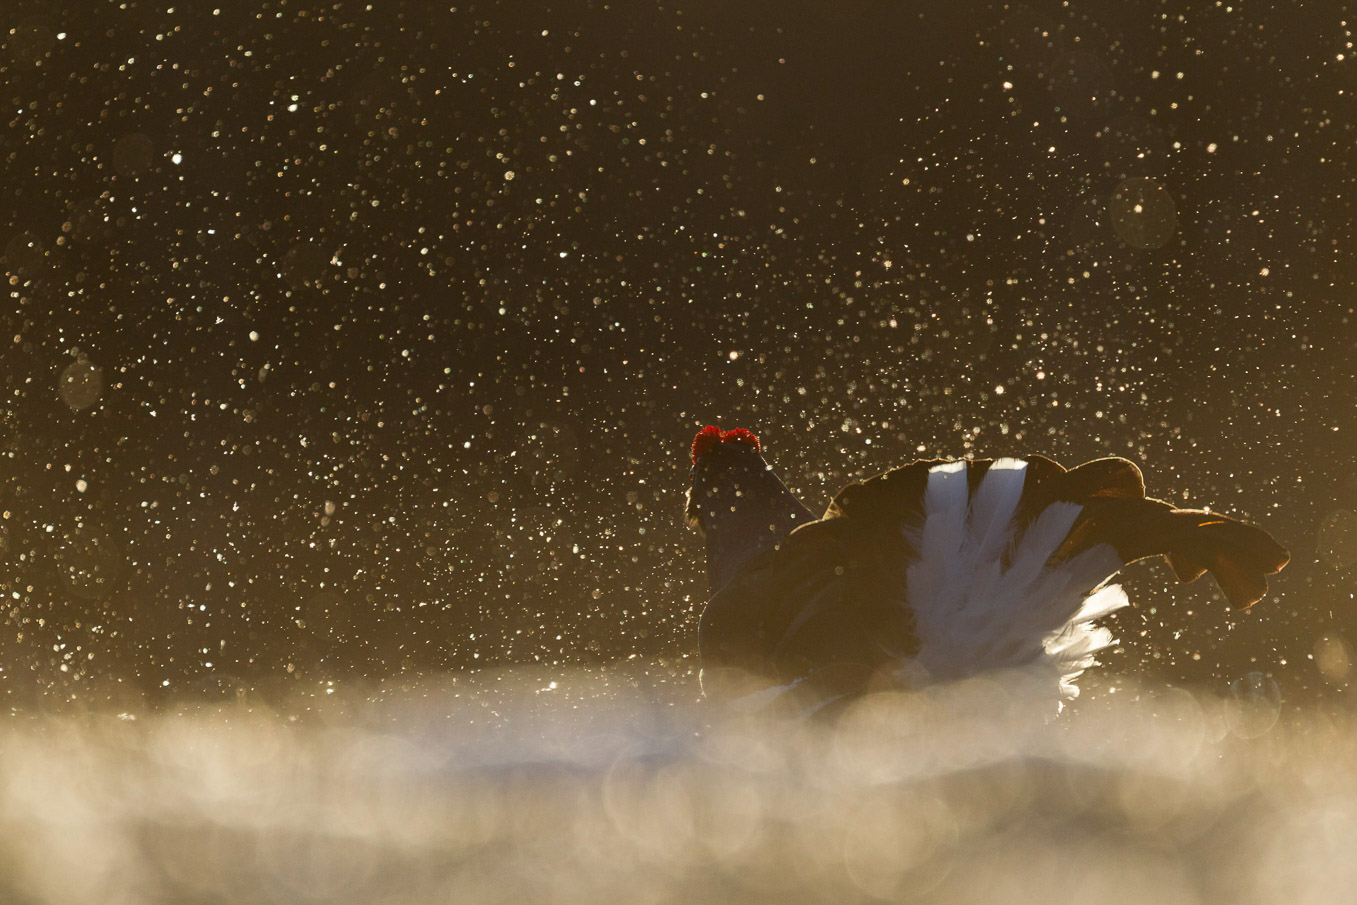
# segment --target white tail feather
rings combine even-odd
[[[1019,587],[1025,587],[1034,581],[1043,571],[1050,556],[1068,535],[1082,509],[1077,503],[1061,501],[1047,506],[1028,528],[1012,557],[1008,582]]]
[[[1087,598],[1077,614],[1061,631],[1048,639],[1045,645],[1047,654],[1052,658],[1059,672],[1061,692],[1067,698],[1078,697],[1079,690],[1074,681],[1088,668],[1097,665],[1096,655],[1114,644],[1116,640],[1108,629],[1094,624],[1094,620],[1128,605],[1129,601],[1123,589],[1118,585],[1105,585]]]
[[[924,501],[925,520],[921,532],[917,527],[905,525],[902,529],[913,548],[920,553],[919,559],[909,567],[907,578],[911,596],[936,602],[929,608],[940,613],[944,604],[936,598],[956,586],[959,575],[961,546],[965,538],[965,520],[968,497],[968,487],[964,461],[936,466],[930,470]]]
[[[1014,520],[1027,473],[1024,461],[1001,458],[989,469],[970,502],[964,462],[949,463],[931,468],[924,497],[924,524],[903,529],[919,557],[908,569],[908,595],[920,644],[918,663],[936,678],[960,677],[980,670],[1046,664],[1055,669],[1063,693],[1069,698],[1078,694],[1073,680],[1095,662],[1095,654],[1114,643],[1110,632],[1093,622],[1128,604],[1120,587],[1104,584],[1122,565],[1114,549],[1101,544],[1051,568],[1047,561],[1068,535],[1083,507],[1062,501],[1048,505],[1013,544]],[[1003,567],[1004,553],[1012,547],[1008,568]]]
[[[1080,625],[1092,622],[1126,606],[1130,603],[1120,585],[1106,585],[1085,599],[1083,605],[1070,623]]]
[[[973,563],[985,562],[999,556],[1013,532],[1013,519],[1020,501],[1026,477],[1026,462],[1010,458],[1002,458],[993,463],[972,500],[967,527],[967,544]]]

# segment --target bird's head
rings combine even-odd
[[[692,472],[685,506],[688,523],[698,529],[707,542],[708,570],[714,588],[719,588],[758,554],[778,544],[795,526],[814,518],[776,476],[762,455],[761,443],[752,432],[742,429],[723,431],[717,426],[706,426],[695,436],[691,449]]]
[[[709,425],[697,433],[691,447],[691,478],[687,496],[686,513],[688,522],[705,536],[723,522],[728,522],[730,513],[736,512],[742,501],[748,503],[763,495],[758,491],[765,487],[770,477],[770,468],[761,455],[761,444],[752,432],[740,428],[724,431],[714,425]]]
[[[761,455],[761,444],[752,432],[740,428],[724,431],[714,425],[708,425],[696,434],[691,447],[692,469],[686,504],[686,516],[689,524],[705,535],[724,513],[730,512],[748,487],[753,476],[767,471],[768,467]]]

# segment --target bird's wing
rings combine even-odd
[[[738,694],[743,684],[752,678],[756,687],[767,680],[788,687],[808,679],[815,690],[801,689],[811,699],[861,691],[875,674],[911,655],[918,646],[912,630],[912,614],[901,595],[907,562],[901,545],[886,554],[856,536],[852,521],[819,519],[796,528],[784,542],[712,597],[703,612],[699,630],[704,689],[725,696]]]

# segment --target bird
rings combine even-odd
[[[1078,695],[1077,680],[1115,640],[1099,620],[1129,604],[1125,591],[1111,580],[1126,564],[1162,556],[1182,583],[1210,572],[1232,608],[1247,609],[1266,595],[1267,579],[1287,564],[1289,552],[1263,529],[1206,509],[1183,509],[1147,496],[1141,469],[1123,457],[1098,458],[1068,469],[1047,456],[916,460],[841,489],[818,518],[793,494],[768,464],[758,437],[749,430],[708,425],[693,439],[685,518],[704,539],[710,595],[699,617],[697,637],[703,697],[765,704],[786,697],[812,710],[880,688],[907,688],[1007,669],[1034,670],[1061,703]]]

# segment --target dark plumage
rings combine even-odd
[[[770,686],[796,689],[796,696],[816,701],[859,692],[875,683],[908,684],[923,676],[954,677],[989,668],[1047,665],[1066,695],[1077,694],[1073,681],[1113,639],[1094,620],[1127,604],[1119,587],[1106,583],[1121,566],[1162,554],[1183,582],[1210,571],[1233,607],[1247,608],[1266,593],[1266,577],[1285,566],[1289,554],[1263,530],[1208,511],[1177,509],[1167,502],[1146,498],[1140,470],[1124,458],[1105,458],[1068,470],[1048,458],[918,461],[843,488],[817,520],[771,471],[753,434],[708,428],[695,438],[687,517],[705,534],[711,595],[698,628],[704,689],[719,696]]]

